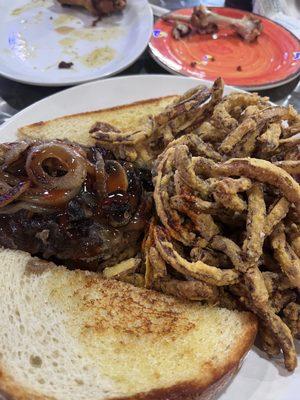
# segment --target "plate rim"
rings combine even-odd
[[[152,8],[147,0],[138,0],[144,2],[144,8],[147,12],[149,28],[146,35],[145,33],[145,39],[143,45],[141,44],[140,48],[136,50],[136,53],[129,62],[111,72],[107,72],[99,76],[95,76],[95,77],[77,80],[70,80],[63,82],[47,82],[39,80],[34,81],[34,80],[18,78],[13,75],[2,71],[0,62],[0,76],[13,81],[21,83],[35,86],[54,87],[66,87],[77,86],[86,83],[92,82],[98,80],[105,79],[113,76],[125,70],[134,64],[147,48],[150,41],[153,30],[154,20],[154,16]]]
[[[270,82],[266,84],[256,85],[226,85],[246,91],[261,90],[265,90],[270,89],[281,86],[292,81],[297,78],[300,74],[300,62],[299,64],[298,69],[295,73],[290,74],[285,78],[275,81]],[[163,62],[158,55],[158,51],[153,45],[150,38],[148,46],[149,52],[152,58],[163,68],[167,71],[174,75],[183,76],[189,77],[198,79],[190,74],[174,70]],[[231,9],[239,11],[265,19],[278,26],[289,33],[294,39],[300,43],[300,39],[292,32],[288,29],[282,25],[268,17],[260,15],[256,13],[251,12],[235,8],[225,7],[216,7],[212,6],[207,8],[212,10],[221,9]],[[175,11],[181,10],[192,9],[192,7],[184,7]],[[154,28],[157,21],[161,20],[161,17],[155,21]],[[207,81],[212,82],[213,80],[206,79]]]

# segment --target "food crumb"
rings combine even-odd
[[[241,65],[237,66],[236,70],[238,71],[242,71],[242,67],[240,66]]]
[[[98,22],[101,21],[102,18],[99,16],[99,17],[93,20],[91,25],[92,27],[96,27]]]
[[[205,55],[203,58],[204,61],[215,61],[215,57],[211,55]]]
[[[190,66],[193,68],[195,68],[197,64],[194,60],[193,62],[190,63]]]
[[[49,19],[52,20],[53,20],[53,16],[50,16]]]
[[[74,65],[73,62],[68,62],[62,61],[58,64],[58,68],[61,69],[69,69]]]

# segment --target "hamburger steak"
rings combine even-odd
[[[98,147],[85,148],[76,144],[56,140],[49,142],[18,142],[1,145],[2,155],[0,177],[0,245],[13,249],[20,249],[47,259],[56,259],[63,264],[93,270],[100,270],[104,267],[112,265],[136,254],[139,247],[139,242],[151,212],[151,197],[147,191],[151,188],[151,177],[144,171],[135,169],[132,164],[124,161],[116,161],[110,153]]]

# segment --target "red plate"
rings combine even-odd
[[[264,89],[274,87],[290,81],[300,74],[300,42],[294,35],[281,26],[264,17],[258,16],[263,24],[263,32],[253,44],[245,42],[229,29],[221,29],[217,34],[211,35],[194,34],[176,41],[172,36],[172,24],[160,19],[156,22],[149,47],[155,60],[172,73],[213,80],[222,75],[226,84],[250,90]],[[216,13],[230,17],[241,18],[249,13],[236,9],[217,7],[211,9]],[[193,9],[183,9],[175,12],[182,14],[191,15]]]

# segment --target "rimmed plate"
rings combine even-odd
[[[0,127],[0,138],[2,142],[15,140],[18,127],[31,123],[61,116],[67,114],[89,111],[120,105],[136,101],[174,94],[180,94],[198,84],[211,85],[211,83],[204,80],[162,75],[138,75],[140,76],[120,77],[97,81],[74,87],[58,93],[36,103],[16,115]],[[219,400],[296,400],[299,396],[300,367],[292,374],[288,373],[284,368],[281,360],[270,361],[254,347],[248,355],[236,377],[224,393],[220,396]],[[225,95],[238,90],[226,85]],[[300,354],[300,346],[298,341],[298,354]],[[297,361],[300,365],[300,355]]]
[[[242,40],[229,29],[221,29],[217,34],[205,35],[194,34],[176,41],[172,36],[172,24],[161,19],[156,22],[152,38],[149,45],[151,53],[155,60],[166,69],[172,73],[211,80],[215,80],[218,76],[222,76],[226,84],[248,90],[260,90],[279,86],[292,80],[300,74],[300,42],[292,33],[276,23],[264,17],[257,16],[263,23],[263,32],[254,43],[248,43]],[[239,18],[251,14],[244,11],[229,8],[215,7],[211,10],[227,17]],[[175,12],[186,15],[192,15],[192,9],[182,9]]]
[[[14,80],[35,85],[52,86],[68,86],[113,75],[123,70],[129,66],[140,56],[147,46],[153,27],[153,15],[147,0],[128,0],[127,6],[124,11],[102,19],[94,26],[95,17],[91,15],[83,9],[79,8],[62,7],[56,0],[14,0],[10,1],[0,0],[1,22],[0,27],[0,74]],[[68,69],[61,69],[57,67],[61,61],[72,62],[72,67]]]

